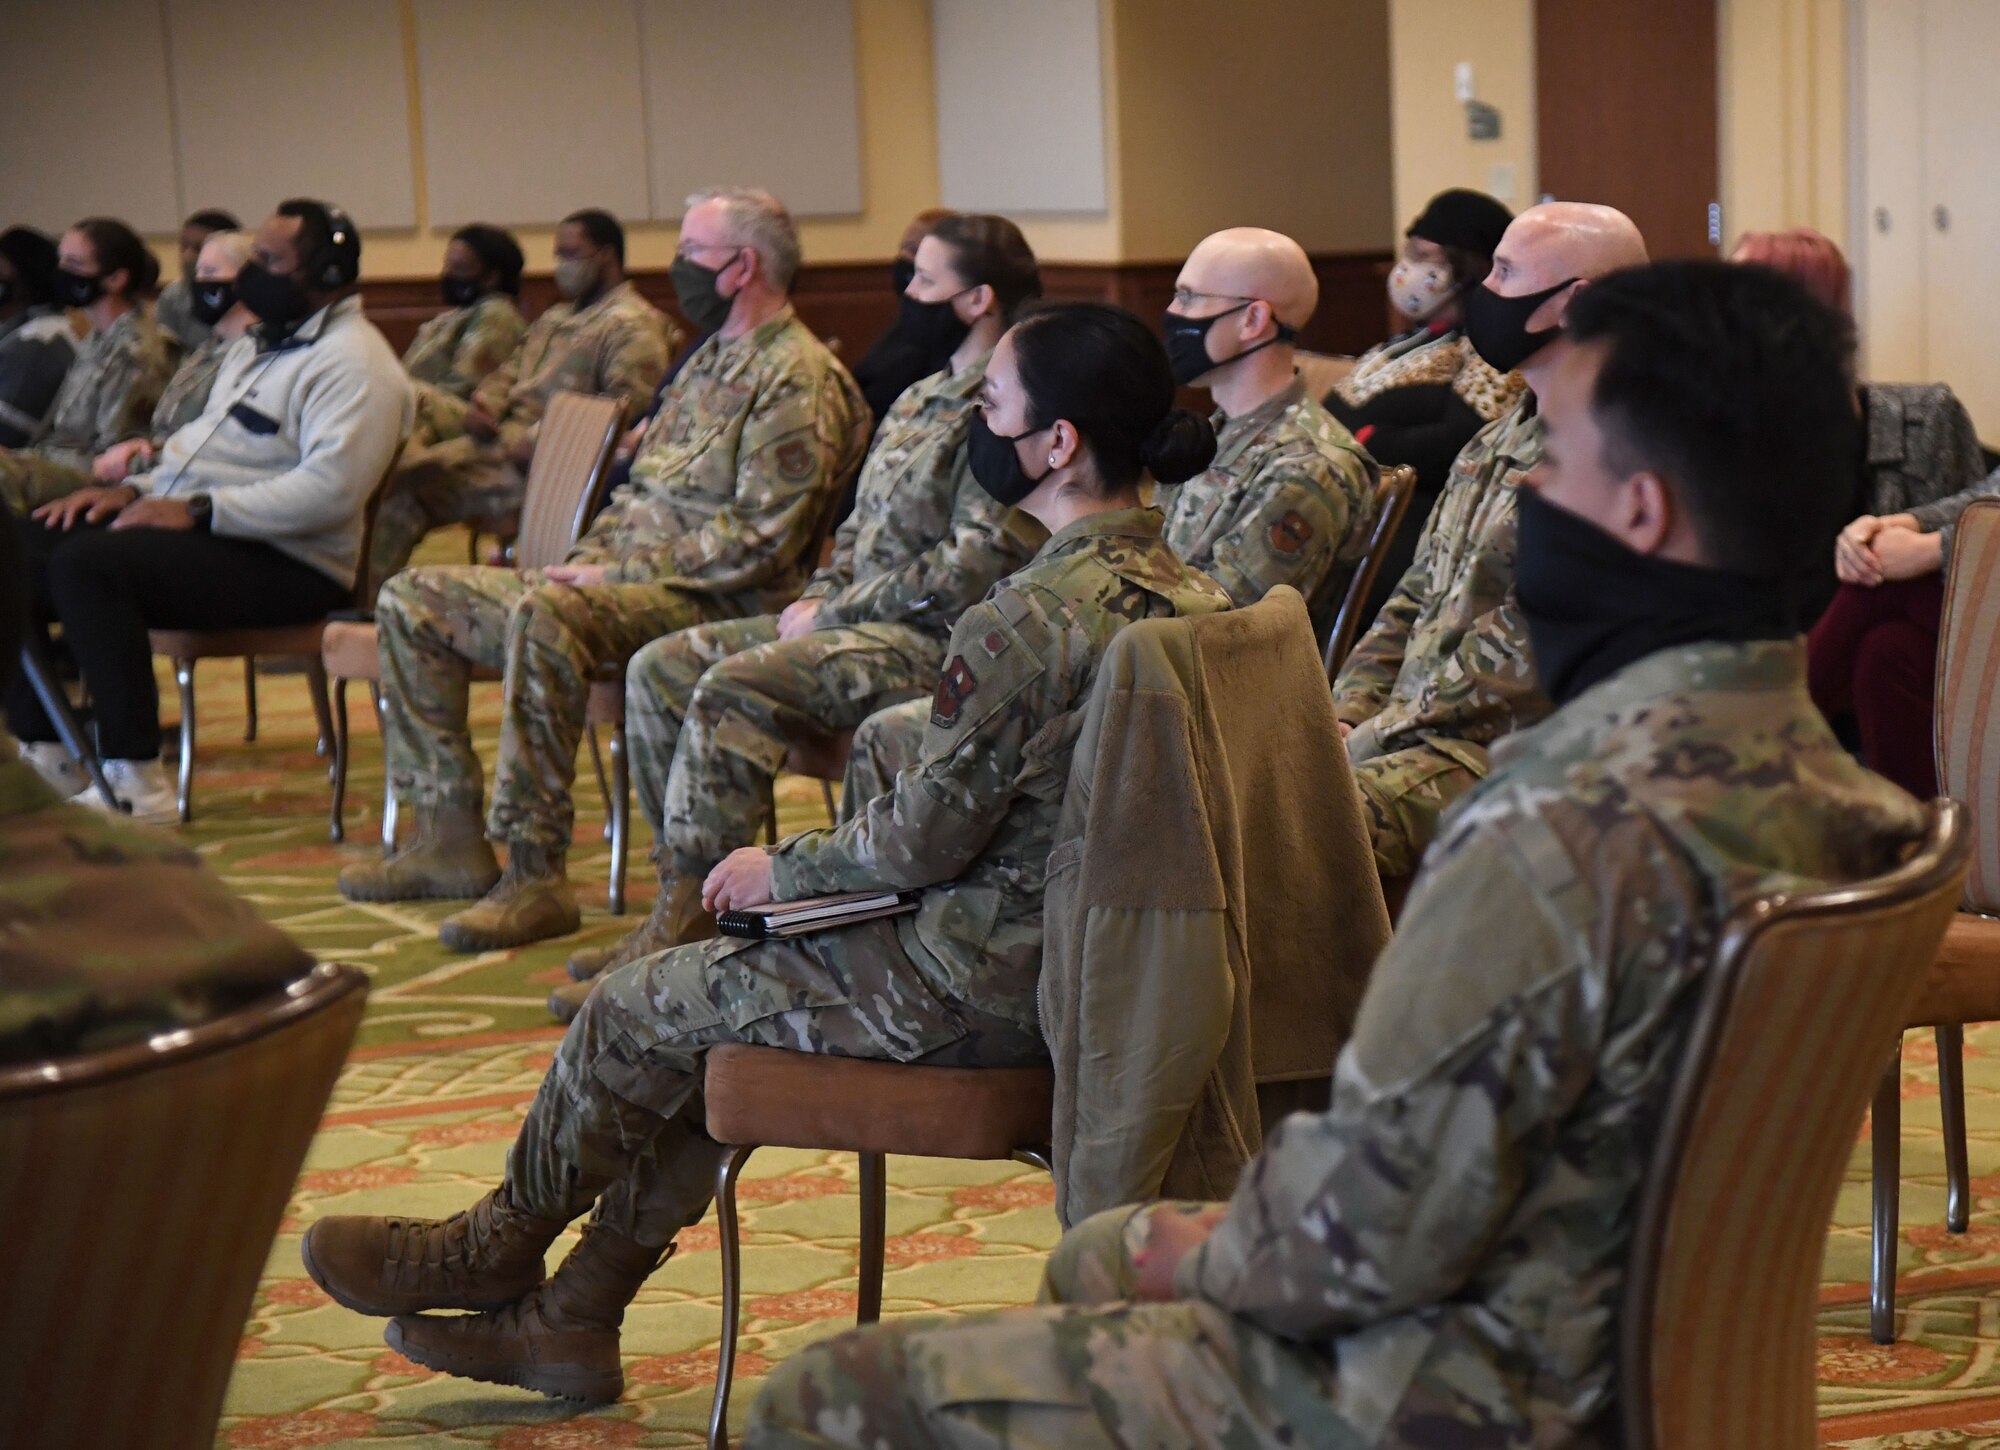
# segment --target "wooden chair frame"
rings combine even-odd
[[[1376,516],[1363,553],[1344,592],[1325,645],[1324,663],[1331,684],[1369,622],[1361,617],[1387,556],[1388,551],[1411,505],[1417,482],[1416,469],[1406,464],[1383,470],[1376,492]]]

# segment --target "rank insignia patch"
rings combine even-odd
[[[977,686],[976,678],[963,656],[955,656],[945,667],[936,690],[931,723],[942,728],[954,727],[965,702],[972,697]]]

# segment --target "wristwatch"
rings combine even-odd
[[[209,493],[195,493],[186,497],[185,504],[196,529],[203,532],[210,532],[212,525],[213,501]]]

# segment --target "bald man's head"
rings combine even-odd
[[[1497,293],[1516,296],[1540,290],[1574,278],[1593,279],[1630,266],[1644,265],[1649,259],[1640,232],[1628,216],[1606,205],[1551,201],[1525,210],[1509,225],[1495,254],[1491,284]]]
[[[1317,307],[1318,281],[1304,249],[1287,235],[1265,229],[1245,227],[1222,230],[1205,238],[1192,250],[1177,279],[1177,288],[1189,293],[1236,300],[1253,299],[1267,303],[1278,321],[1295,330],[1304,327]]]

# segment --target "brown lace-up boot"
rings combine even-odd
[[[347,899],[366,902],[479,898],[487,893],[501,877],[501,868],[484,833],[483,817],[475,807],[441,807],[417,812],[417,828],[411,844],[387,858],[350,864],[342,869],[338,879],[339,890]]]
[[[566,966],[573,981],[581,983],[642,957],[688,942],[706,940],[715,934],[715,919],[701,905],[702,878],[685,876],[662,864],[659,869],[659,889],[646,920],[609,947],[584,947],[572,953]]]
[[[558,1398],[593,1403],[615,1401],[623,1391],[619,1330],[625,1311],[646,1279],[674,1250],[645,1247],[600,1225],[586,1225],[581,1241],[549,1280],[503,1308],[470,1316],[401,1315],[385,1331],[385,1343],[415,1362],[439,1372],[489,1383],[516,1386]]]
[[[511,842],[505,873],[480,902],[443,920],[439,930],[439,941],[452,950],[470,952],[511,948],[577,931],[582,919],[573,889],[565,876],[565,854],[525,842]]]
[[[565,1220],[537,1218],[514,1207],[505,1184],[468,1209],[443,1220],[333,1216],[311,1225],[300,1251],[308,1275],[339,1304],[363,1314],[390,1316],[426,1309],[485,1309],[512,1303],[543,1280],[545,1251],[565,1227]]]

